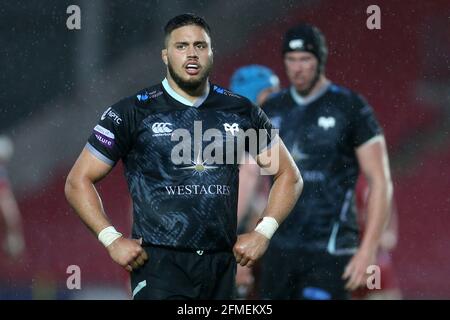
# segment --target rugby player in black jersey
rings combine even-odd
[[[304,188],[302,195],[292,212],[271,240],[268,250],[262,261],[262,280],[260,297],[272,299],[345,299],[349,297],[349,291],[366,284],[367,267],[374,263],[382,232],[387,221],[392,194],[392,185],[385,141],[382,130],[375,117],[372,109],[360,95],[330,81],[325,77],[325,67],[327,56],[327,48],[324,36],[316,26],[302,24],[288,30],[284,37],[282,51],[285,69],[291,85],[267,101],[262,107],[271,120],[273,126],[279,129],[280,135],[302,173]],[[358,228],[355,211],[355,184],[360,171],[366,176],[369,186],[368,213],[364,236],[359,244]]]
[[[209,27],[203,19],[190,13],[172,18],[165,27],[165,44],[161,57],[167,68],[167,75],[163,81],[122,100],[106,109],[83,150],[68,176],[65,189],[66,197],[81,219],[106,247],[112,259],[131,272],[133,299],[232,299],[236,264],[251,266],[263,255],[273,234],[292,209],[301,193],[302,180],[296,165],[263,112],[248,100],[209,82],[208,78],[213,59]],[[236,220],[240,148],[253,154],[257,160],[275,179],[263,219],[252,232],[236,237]],[[125,174],[133,202],[133,218],[132,239],[125,238],[109,222],[94,184],[106,176],[120,159],[124,162]],[[251,130],[257,132],[256,139],[237,139]]]

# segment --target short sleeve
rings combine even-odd
[[[355,96],[353,106],[353,114],[351,124],[351,142],[354,148],[358,147],[377,135],[382,135],[383,131],[376,118],[374,112],[372,108],[367,102],[364,98],[358,95],[359,96]]]
[[[100,160],[112,166],[127,154],[132,142],[133,120],[133,106],[128,100],[122,100],[122,101],[106,109],[93,129],[92,133],[88,140],[86,147],[90,152]]]
[[[250,114],[251,128],[256,130],[257,144],[257,149],[256,153],[259,154],[267,149],[271,147],[272,144],[276,142],[278,136],[277,131],[272,125],[268,117],[261,108],[251,103],[251,110]]]

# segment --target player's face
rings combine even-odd
[[[168,68],[169,74],[179,87],[186,90],[195,90],[207,80],[213,63],[213,55],[211,47],[211,39],[202,27],[194,25],[191,25],[178,28],[172,31],[167,40],[167,46],[162,52],[163,60]]]
[[[313,83],[317,75],[318,61],[316,57],[312,53],[306,52],[295,51],[293,52],[287,52],[284,57],[284,61],[287,75],[290,82],[296,88],[298,92],[307,92],[310,90]]]

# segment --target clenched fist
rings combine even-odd
[[[233,250],[236,261],[238,263],[242,266],[252,267],[257,260],[264,254],[267,248],[270,240],[263,235],[255,231],[250,232],[239,236],[234,246]]]
[[[136,269],[142,266],[148,260],[148,256],[145,250],[141,247],[142,239],[129,239],[121,237],[111,243],[107,248],[108,252],[113,260],[120,265],[130,272],[134,269]]]

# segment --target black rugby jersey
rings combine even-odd
[[[193,105],[174,91],[165,80],[159,84],[143,90],[132,96],[124,99],[110,107],[104,112],[88,141],[87,148],[98,158],[112,166],[122,158],[126,178],[133,202],[133,238],[143,238],[143,243],[191,250],[230,250],[236,241],[238,183],[238,151],[253,151],[259,153],[273,141],[270,122],[264,113],[247,99],[211,83],[208,92]],[[247,130],[259,130],[260,135],[255,148],[237,138]]]
[[[358,246],[359,234],[356,218],[354,188],[360,170],[354,149],[383,133],[376,120],[372,109],[362,97],[345,88],[329,83],[315,97],[303,102],[293,88],[285,89],[266,102],[262,107],[270,119],[274,127],[279,129],[279,133],[301,172],[304,182],[303,192],[294,209],[272,238],[272,246],[283,248],[299,248],[311,251],[318,250],[326,250],[332,254],[352,254]]]

